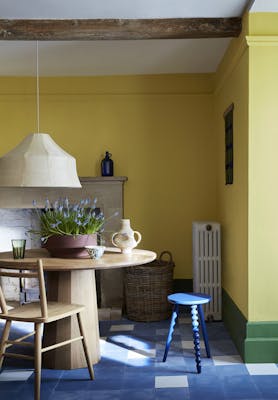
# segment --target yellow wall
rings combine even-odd
[[[273,13],[268,12],[262,13],[264,12],[259,12],[255,13],[250,13],[248,16],[248,34],[254,36],[261,36],[268,37],[269,40],[271,35],[277,36],[277,22],[278,16],[277,18],[278,13],[272,12]]]
[[[277,321],[278,300],[276,294],[276,289],[278,278],[278,247],[276,243],[278,235],[278,216],[277,212],[278,192],[275,185],[278,168],[277,148],[278,144],[278,131],[276,120],[278,105],[278,13],[257,13],[245,16],[242,36],[233,40],[215,76],[215,91],[214,95],[215,115],[215,127],[218,138],[218,188],[217,196],[219,216],[223,232],[223,270],[223,286],[248,321]],[[225,186],[224,167],[224,130],[223,111],[234,102],[234,185]]]
[[[260,14],[250,15],[250,34],[248,41],[250,48],[250,109],[249,166],[249,233],[250,237],[249,242],[250,275],[249,280],[249,321],[278,321],[278,299],[277,295],[278,269],[278,248],[277,244],[278,232],[278,214],[277,210],[278,198],[278,188],[276,183],[278,179],[278,159],[277,155],[278,139],[277,111],[278,107],[278,27],[278,13],[270,15],[266,14]],[[267,27],[266,32],[277,36],[261,36],[263,31],[262,27]]]
[[[247,319],[248,315],[248,190],[248,93],[248,51],[243,34],[239,39],[234,40],[221,63],[215,77],[214,109],[215,119],[215,130],[217,134],[218,146],[218,182],[217,186],[218,218],[221,223],[222,229],[222,286]],[[234,180],[232,185],[225,185],[225,129],[223,113],[234,102]]]
[[[143,236],[142,247],[155,250],[159,253],[165,249],[171,250],[176,263],[175,278],[192,278],[191,245],[191,228],[193,220],[216,220],[216,136],[212,126],[213,107],[212,94],[213,83],[211,75],[165,75],[167,76],[71,78],[41,78],[41,106],[40,131],[50,133],[55,141],[67,151],[76,157],[79,176],[94,176],[100,174],[100,161],[106,149],[113,154],[116,175],[129,176],[125,188],[125,217],[131,218],[133,228],[139,230]],[[35,131],[35,80],[30,78],[0,78],[0,87],[1,155],[12,148],[29,133]]]

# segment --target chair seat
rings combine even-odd
[[[56,302],[47,302],[48,310],[48,318],[41,318],[41,312],[40,303],[31,303],[20,306],[10,310],[8,315],[0,314],[0,318],[7,320],[12,320],[30,322],[38,322],[49,323],[75,314],[81,311],[85,308],[83,305],[71,304]]]
[[[189,305],[196,305],[208,303],[211,299],[211,296],[201,293],[176,293],[168,296],[168,301],[172,303],[172,304]]]

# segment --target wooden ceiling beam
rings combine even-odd
[[[0,40],[38,40],[43,41],[48,40],[52,41],[57,40],[129,40],[156,39],[177,39],[210,38],[237,37],[241,31],[241,18],[180,18],[158,19],[74,19],[70,20],[52,19],[34,19],[14,20],[0,19]]]

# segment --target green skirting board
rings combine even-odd
[[[222,291],[223,315],[223,320],[226,327],[230,334],[232,339],[245,363],[278,363],[278,321],[268,321],[248,322],[239,309],[224,289]]]

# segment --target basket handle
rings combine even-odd
[[[161,252],[160,257],[159,255],[159,260],[157,261],[161,262],[163,261],[162,259],[165,254],[167,254],[168,258],[169,256],[169,261],[167,262],[172,263],[173,263],[173,260],[171,252],[166,250],[166,251]]]

